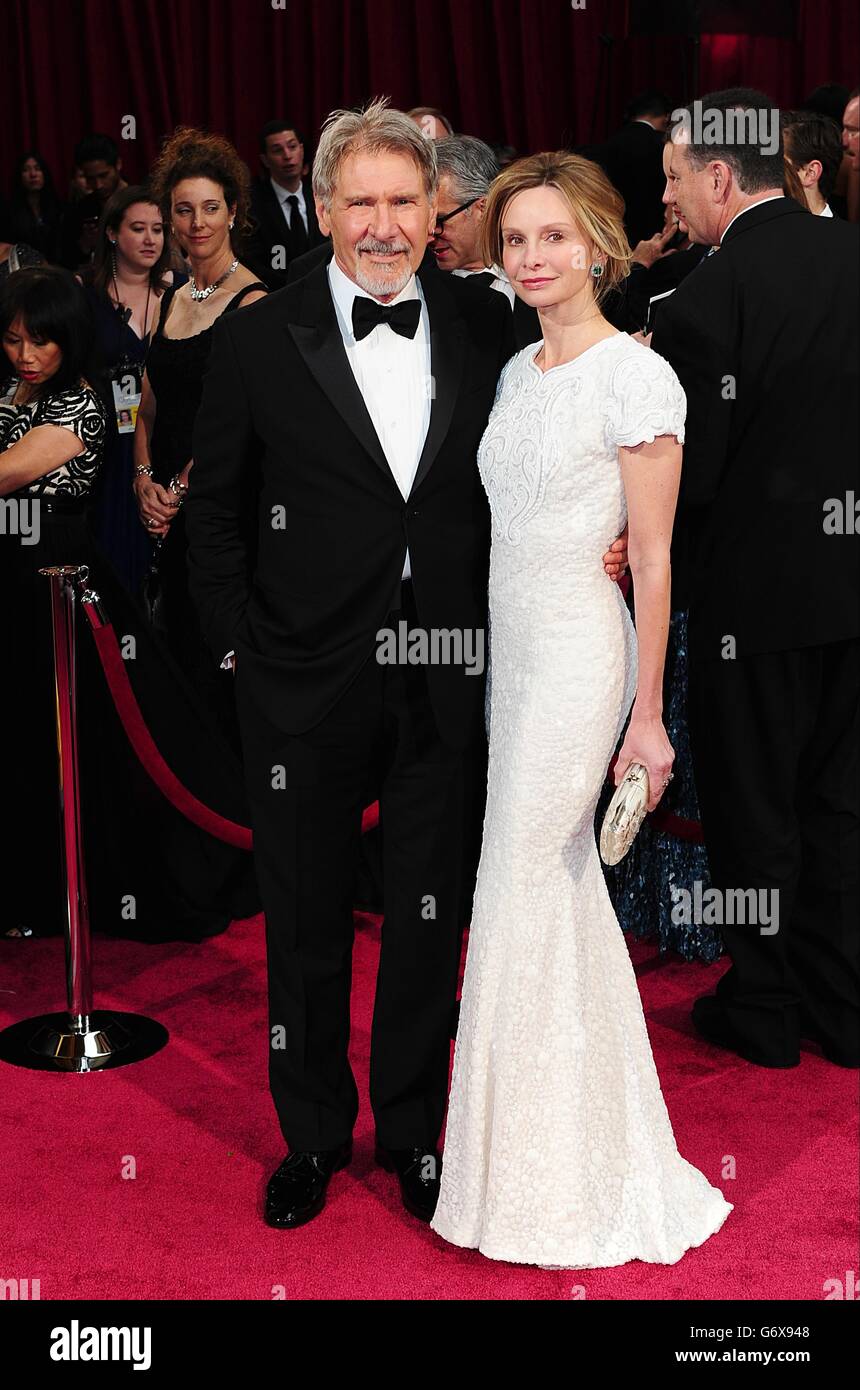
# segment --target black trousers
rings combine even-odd
[[[370,1095],[378,1143],[391,1147],[433,1146],[438,1140],[446,1107],[452,1013],[456,996],[463,923],[463,880],[468,868],[476,750],[451,750],[438,736],[422,667],[378,664],[375,652],[333,710],[311,732],[292,737],[270,724],[255,706],[253,689],[243,682],[240,654],[235,678],[258,877],[266,919],[269,993],[269,1072],[271,1091],[283,1134],[291,1150],[334,1148],[351,1136],[358,1110],[358,1092],[348,1059],[353,932],[352,893],[359,849],[361,816],[367,785],[379,785],[383,838],[384,920],[371,1035]],[[415,620],[406,585],[404,605],[387,619],[396,632],[399,619]]]
[[[850,1057],[860,1059],[860,961],[858,723],[860,704],[860,642],[852,640],[810,648],[724,659],[699,659],[692,631],[689,685],[689,722],[694,767],[713,886],[725,892],[728,888],[777,890],[778,931],[767,934],[757,924],[723,924],[721,929],[732,964],[717,990],[733,1028],[777,1062],[791,1060],[806,1025]]]

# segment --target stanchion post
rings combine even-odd
[[[75,1028],[87,1032],[92,1005],[91,941],[81,815],[77,729],[76,636],[76,608],[75,579],[86,582],[87,568],[56,567],[42,572],[50,579],[52,621],[55,661],[55,688],[59,799],[63,837],[68,926],[66,937],[66,963],[68,1008]]]
[[[77,733],[76,584],[87,584],[88,566],[55,566],[38,571],[51,581],[56,736],[67,911],[65,939],[68,1012],[27,1019],[0,1031],[0,1059],[30,1069],[84,1073],[126,1065],[153,1055],[165,1045],[169,1036],[164,1026],[142,1015],[92,1010],[91,941],[81,811]],[[87,591],[86,598],[98,603],[98,596]]]

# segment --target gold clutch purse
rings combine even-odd
[[[602,861],[609,866],[617,864],[627,853],[644,819],[649,799],[649,781],[647,769],[639,763],[632,763],[616,789],[608,807],[601,829],[599,847]]]

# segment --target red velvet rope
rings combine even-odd
[[[699,844],[704,844],[704,837],[701,824],[698,820],[683,818],[658,807],[653,814],[652,825],[655,831],[667,833],[678,839]]]
[[[193,823],[216,838],[243,850],[252,850],[252,833],[250,829],[223,817],[196,798],[179,780],[163,758],[147,726],[132,687],[113,627],[108,622],[102,622],[94,604],[84,601],[83,606],[89,620],[102,668],[117,712],[132,749],[147,773],[172,806]],[[364,809],[362,820],[362,834],[375,827],[379,822],[378,802]]]
[[[83,606],[89,620],[97,651],[116,710],[134,752],[147,773],[171,805],[197,826],[218,839],[247,851],[252,850],[252,833],[250,829],[225,818],[201,802],[179,781],[162,756],[149,731],[130,683],[124,660],[112,625],[102,621],[94,604],[84,601]],[[696,843],[704,843],[700,822],[679,817],[658,807],[651,822],[655,830],[668,833],[679,839]],[[374,828],[379,824],[379,802],[374,802],[362,812],[362,834]]]

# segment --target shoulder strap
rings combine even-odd
[[[160,308],[158,322],[154,336],[158,336],[162,334],[162,328],[168,313],[174,296],[179,287],[174,283],[169,286],[163,291],[160,302]],[[153,335],[150,334],[150,340]]]
[[[262,290],[268,292],[268,288],[263,282],[257,281],[244,286],[230,301],[223,312],[227,313],[236,308],[238,308],[245,295],[254,290]]]

